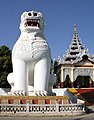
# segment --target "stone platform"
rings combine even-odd
[[[57,104],[55,103],[62,104],[69,104],[69,97],[67,96],[0,96],[0,104],[25,104],[29,102],[31,104]]]

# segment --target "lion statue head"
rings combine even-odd
[[[28,12],[24,12],[21,16],[20,30],[22,31],[29,32],[42,32],[44,29],[44,21],[42,13],[35,11],[30,11]]]

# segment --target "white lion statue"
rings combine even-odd
[[[56,80],[55,79],[56,78],[54,75],[50,75],[50,71],[51,63],[51,55],[49,47],[47,42],[44,36],[44,21],[42,13],[34,11],[30,11],[28,12],[24,12],[21,16],[21,21],[20,26],[21,34],[19,38],[15,44],[12,51],[12,57],[13,69],[13,73],[10,73],[7,78],[9,83],[10,83],[12,88],[10,94],[13,95],[36,95],[40,96],[49,95],[49,89],[51,93],[52,92],[51,89],[52,86],[54,84]],[[50,77],[51,76],[52,79],[51,80]],[[51,85],[48,84],[51,83],[52,85]],[[50,86],[50,88],[48,87]],[[54,81],[53,79],[54,78]],[[52,83],[51,82],[52,80]]]

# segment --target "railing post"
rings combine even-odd
[[[56,112],[59,112],[59,105],[57,100],[56,105]]]
[[[27,101],[26,107],[26,109],[27,107],[26,112],[29,113],[29,101]]]
[[[85,112],[86,111],[85,106],[86,108],[85,104],[81,105],[83,106],[83,112]]]

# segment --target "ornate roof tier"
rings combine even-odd
[[[65,55],[64,54],[62,61],[61,58],[59,62],[58,60],[59,63],[64,64],[74,64],[82,60],[84,55],[87,55],[88,56],[88,60],[91,60],[89,61],[94,62],[94,55],[90,55],[88,52],[88,48],[87,50],[82,43],[80,38],[79,37],[77,31],[77,27],[75,23],[74,25],[74,31],[72,40],[70,45],[69,46],[69,47]]]

